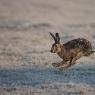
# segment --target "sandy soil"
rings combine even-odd
[[[39,0],[0,0],[0,95],[95,95],[95,74],[94,69],[95,71],[95,64],[94,66],[95,60],[95,54],[94,54],[87,58],[82,58],[78,60],[76,65],[71,68],[64,73],[64,71],[62,72],[58,71],[54,68],[51,65],[52,62],[57,62],[62,60],[55,54],[51,54],[50,51],[51,46],[53,42],[53,40],[49,34],[49,32],[59,32],[61,37],[61,42],[64,43],[72,39],[80,37],[83,37],[91,41],[94,51],[95,49],[95,1],[93,0]]]

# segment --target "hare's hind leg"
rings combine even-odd
[[[64,70],[70,67],[75,64],[76,59],[77,61],[77,56],[76,58],[73,58],[69,61],[63,62],[65,61],[63,61],[59,63],[52,63],[53,67],[57,68],[57,69],[61,70],[65,69]]]
[[[57,68],[60,70],[64,70],[70,67],[75,64],[76,64],[76,60],[80,58],[82,55],[83,57],[83,53],[79,52],[81,53],[78,53],[76,57],[72,57],[70,61],[68,62],[65,63],[67,64],[62,65],[59,67]]]
[[[76,56],[72,58],[71,57],[70,64],[71,65],[73,65],[77,62],[74,62],[83,56],[83,54],[84,53],[80,52],[76,55],[78,56]]]

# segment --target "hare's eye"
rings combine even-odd
[[[58,46],[60,45],[56,44],[56,48],[60,47]]]

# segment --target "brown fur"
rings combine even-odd
[[[80,38],[72,40],[64,44],[61,44],[60,42],[60,38],[58,33],[55,34],[55,36],[51,33],[50,32],[51,35],[54,39],[55,43],[52,45],[51,50],[52,53],[56,53],[60,56],[59,57],[63,59],[63,61],[59,63],[52,63],[53,66],[60,69],[65,69],[75,64],[75,61],[83,56],[88,56],[94,52],[93,50],[92,52],[92,47],[91,43],[87,40],[83,38]]]

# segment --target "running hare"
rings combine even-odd
[[[93,50],[92,52],[92,47],[91,43],[87,40],[83,38],[80,38],[69,41],[67,43],[61,44],[60,42],[60,38],[59,33],[56,33],[54,36],[50,31],[50,34],[53,38],[55,42],[52,46],[51,49],[51,53],[56,53],[60,56],[59,57],[63,59],[63,61],[59,63],[52,63],[53,66],[57,68],[62,69],[62,70],[67,68],[73,65],[74,65],[76,60],[83,56],[88,56],[94,52]]]

